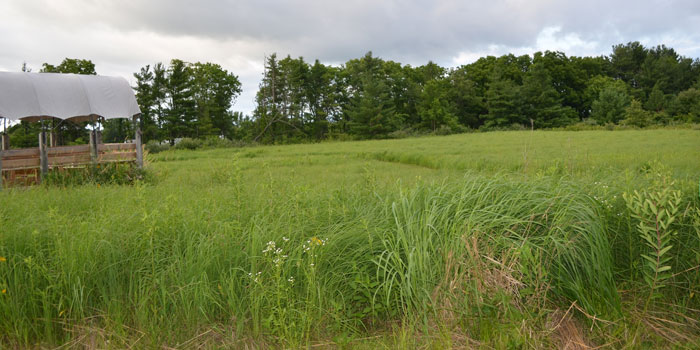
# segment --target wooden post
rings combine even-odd
[[[56,147],[58,144],[57,140],[58,138],[56,132],[52,131],[51,130],[49,137],[49,143],[50,147]]]
[[[136,116],[135,115],[133,119],[135,123],[135,136],[136,150],[136,154],[137,160],[136,158],[137,166],[140,168],[144,167],[143,166],[143,157],[142,136],[142,132],[140,128],[140,124],[137,118],[139,118],[140,118],[140,114],[138,117]]]
[[[2,166],[2,158],[4,154],[4,151],[1,147],[0,149],[0,191],[4,190],[3,189],[3,183]]]
[[[5,133],[1,133],[0,136],[1,140],[0,141],[0,150],[9,150],[10,146],[9,141],[9,134]]]
[[[96,130],[91,130],[90,133],[89,145],[90,151],[91,159],[93,163],[96,163],[98,159],[98,154],[97,150],[98,146],[97,141],[97,137]]]
[[[46,131],[42,131],[39,135],[39,145],[40,157],[41,179],[48,174],[48,155]]]

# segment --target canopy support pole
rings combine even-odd
[[[57,140],[57,136],[55,132],[55,120],[53,119],[52,118],[51,122],[49,138],[49,147],[55,147],[58,145]]]
[[[135,127],[135,132],[136,154],[136,160],[138,168],[143,168],[143,157],[142,136],[142,132],[140,128],[140,115],[138,116],[134,116],[133,119]]]
[[[9,150],[9,135],[7,132],[7,118],[1,117],[3,120],[3,132],[0,136],[0,150]]]
[[[91,159],[92,163],[97,163],[98,157],[97,133],[94,129],[90,131],[89,144]]]
[[[96,131],[96,142],[99,146],[99,144],[103,144],[103,135],[101,127]]]
[[[4,149],[0,149],[0,191],[4,190],[3,189],[3,183],[2,166],[2,158],[4,154]]]
[[[47,138],[46,131],[42,130],[39,135],[39,140],[40,162],[40,167],[41,169],[40,182],[48,173],[49,168],[48,159]]]
[[[3,132],[0,136],[0,191],[4,190],[3,189],[3,185],[2,164],[2,160],[4,153],[4,152],[8,147],[6,147],[6,142],[9,147],[9,138],[8,140],[6,136],[7,134],[7,129],[6,122],[7,124],[7,119],[3,117]]]
[[[0,134],[0,150],[9,150],[9,145],[10,147],[9,140],[9,135],[6,133],[2,133],[4,134]]]

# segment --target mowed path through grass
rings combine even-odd
[[[590,324],[584,313],[618,321],[600,325],[582,336],[591,344],[643,342],[636,335],[653,344],[697,345],[699,328],[691,321],[700,305],[690,294],[697,292],[696,254],[700,254],[700,233],[696,236],[692,209],[698,207],[697,185],[700,174],[700,132],[693,130],[556,132],[552,131],[500,132],[390,140],[166,152],[147,156],[152,179],[135,186],[95,186],[18,189],[0,192],[0,289],[0,334],[0,344],[25,345],[95,344],[99,347],[203,346],[208,347],[302,347],[310,344],[412,348],[425,345],[441,347],[556,347],[563,338],[548,324],[575,301],[581,310],[569,325]],[[621,194],[655,186],[651,173],[660,169],[669,174],[682,194],[683,216],[677,219],[673,255],[674,282],[664,290],[664,300],[688,330],[682,337],[639,331],[639,312],[647,294],[639,266],[645,249]],[[662,330],[670,324],[653,325]]]

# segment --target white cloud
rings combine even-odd
[[[245,91],[234,108],[250,113],[254,106],[253,99],[261,76],[263,55],[276,52],[281,56],[304,56],[308,62],[317,58],[326,63],[338,64],[372,51],[379,57],[416,65],[432,60],[443,65],[457,65],[472,62],[483,55],[530,54],[536,51],[558,50],[570,55],[591,55],[608,54],[613,44],[638,40],[647,45],[666,44],[685,56],[700,57],[700,33],[696,30],[700,19],[700,2],[692,0],[605,1],[595,0],[574,3],[554,0],[498,0],[486,2],[451,0],[394,0],[372,1],[309,0],[289,1],[261,0],[148,0],[5,0],[0,3],[0,70],[18,70],[24,60],[36,70],[43,62],[58,63],[65,57],[92,59],[100,74],[120,75],[133,80],[131,74],[147,64],[178,58],[188,61],[208,61],[217,63],[240,77]]]

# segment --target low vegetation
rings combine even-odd
[[[700,139],[697,130],[630,130],[622,131],[512,131],[389,140],[239,148],[171,149],[147,155],[150,180],[128,185],[113,184],[11,189],[0,192],[0,341],[1,347],[170,348],[480,348],[489,349],[570,348],[691,349],[700,347],[700,202],[698,186]]]

